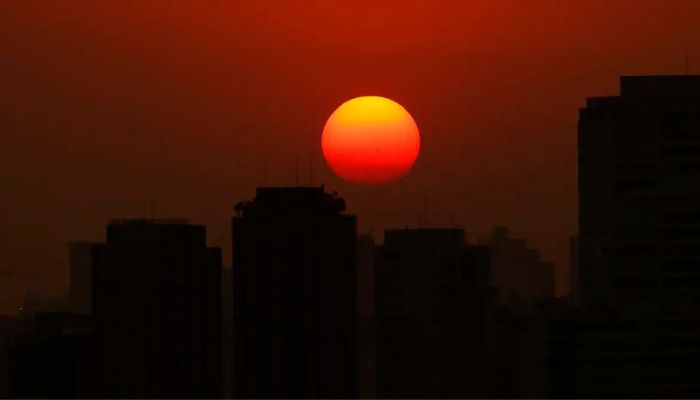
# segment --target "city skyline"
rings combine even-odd
[[[437,5],[415,2],[396,8],[397,2],[360,2],[344,9],[320,2],[301,7],[293,2],[216,4],[200,9],[182,4],[162,5],[75,2],[38,8],[28,3],[3,5],[0,21],[7,28],[0,37],[7,54],[2,68],[5,88],[0,115],[4,133],[0,156],[5,192],[0,204],[8,213],[0,241],[0,272],[6,297],[0,300],[0,311],[14,313],[28,289],[43,296],[59,294],[67,285],[65,242],[101,240],[101,227],[109,218],[186,216],[211,228],[211,246],[229,242],[228,216],[231,205],[261,185],[294,185],[296,158],[303,173],[312,165],[315,181],[342,193],[358,217],[361,232],[421,224],[426,207],[430,226],[458,223],[477,237],[488,235],[493,225],[506,225],[540,249],[545,259],[557,263],[559,294],[566,292],[569,236],[576,232],[575,126],[577,110],[588,96],[615,94],[619,75],[670,74],[697,71],[698,7],[693,1],[607,2],[559,2],[542,0],[531,4],[451,1]],[[425,141],[413,172],[397,183],[370,191],[338,180],[325,165],[318,143],[323,123],[334,108],[350,97],[377,93],[397,100],[413,113]]]
[[[10,397],[147,397],[320,398],[627,397],[693,397],[698,393],[696,374],[700,369],[700,339],[696,311],[700,301],[697,266],[698,162],[700,75],[620,76],[619,95],[588,98],[577,123],[580,233],[569,239],[573,295],[556,296],[554,268],[525,239],[511,236],[508,226],[495,226],[491,235],[470,242],[461,226],[385,229],[381,242],[357,230],[357,216],[347,210],[347,200],[324,186],[257,187],[254,196],[244,198],[231,207],[232,268],[223,268],[222,247],[207,247],[207,228],[184,219],[111,219],[103,243],[70,242],[70,286],[64,296],[42,303],[39,297],[15,318],[19,328],[4,326],[6,360],[0,359],[0,378],[6,378]]]
[[[437,398],[700,398],[700,2],[695,0],[443,0],[268,1],[142,2],[72,0],[68,2],[6,2],[0,5],[0,210],[0,398]]]

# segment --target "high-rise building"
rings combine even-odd
[[[358,358],[359,398],[376,398],[376,335],[375,290],[375,264],[376,246],[371,233],[358,236],[357,273],[358,294],[357,298],[358,312]]]
[[[92,249],[98,243],[88,242],[72,242],[68,244],[70,285],[68,295],[68,299],[69,305],[72,311],[82,313],[87,313],[91,312],[92,300]]]
[[[549,372],[547,379],[549,386],[545,393],[539,393],[534,397],[553,398],[696,398],[700,392],[700,339],[699,335],[700,319],[680,316],[632,317],[601,313],[566,312],[556,316],[550,316],[543,335],[548,338],[545,361]]]
[[[497,289],[499,297],[502,301],[512,300],[517,302],[523,299],[532,300],[539,300],[554,297],[555,293],[555,269],[553,263],[542,261],[537,250],[528,246],[524,239],[511,237],[508,227],[504,226],[496,226],[490,238],[480,241],[480,245],[488,246],[491,266],[490,273],[491,285]]]
[[[572,298],[582,308],[548,317],[547,333],[550,397],[697,397],[700,368],[700,341],[697,334],[700,305],[700,105],[700,76],[673,76],[622,77],[620,96],[588,99],[586,107],[580,110],[578,139],[579,219],[578,243],[572,242]]]
[[[223,377],[222,385],[224,398],[231,398],[233,394],[232,388],[233,376],[233,344],[231,339],[233,334],[233,291],[232,268],[229,266],[223,266],[222,271],[222,335],[222,353],[223,361],[222,365]]]
[[[580,110],[578,134],[579,226],[579,294],[584,305],[593,303],[621,308],[628,314],[653,314],[688,313],[700,305],[700,177],[700,76],[666,76],[622,77],[620,96],[589,98],[586,106]]]
[[[489,312],[493,294],[489,282],[488,249],[484,246],[469,245],[465,241],[464,231],[460,229],[407,229],[386,231],[384,243],[376,253],[376,325],[377,337],[376,382],[377,398],[449,398],[484,397],[491,393],[490,374],[491,369],[487,332],[489,323]]]
[[[181,220],[123,220],[110,222],[107,228],[106,243],[96,246],[93,252],[93,305],[94,337],[96,353],[97,393],[99,397],[145,398],[214,397],[221,397],[221,252],[219,248],[207,247],[205,227],[191,224]]]
[[[571,236],[569,239],[569,293],[570,303],[573,305],[579,305],[579,296],[580,286],[579,281],[580,277],[579,258],[579,243],[578,236]]]
[[[291,187],[287,188],[258,188],[254,200],[237,204],[233,224],[234,339],[234,397],[251,398],[352,398],[357,397],[357,309],[356,218],[342,213],[345,208],[344,200],[324,191],[324,187]]]

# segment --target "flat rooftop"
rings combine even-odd
[[[145,219],[141,218],[139,219],[110,219],[107,225],[116,226],[127,226],[150,225],[189,225],[189,220],[182,218],[153,219]]]

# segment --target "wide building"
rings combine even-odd
[[[490,353],[491,341],[487,334],[490,324],[490,311],[494,293],[489,284],[489,260],[487,247],[467,244],[462,229],[403,229],[386,231],[383,245],[377,250],[375,290],[376,306],[376,393],[378,398],[452,398],[487,397],[494,394],[493,376],[494,358]]]
[[[233,390],[235,398],[357,398],[357,263],[356,218],[342,213],[345,207],[344,200],[324,191],[324,187],[270,187],[257,189],[255,200],[238,203],[233,221],[233,252],[234,316],[233,325],[234,361]]]
[[[620,96],[589,98],[586,107],[581,109],[578,127],[579,234],[579,260],[576,292],[584,306],[610,306],[621,309],[627,315],[689,314],[700,309],[700,76],[669,76],[622,77]]]
[[[98,397],[144,398],[221,397],[221,252],[219,248],[207,247],[205,226],[191,225],[184,220],[122,220],[109,222],[106,243],[96,246],[93,251],[93,312],[96,365],[96,388]]]

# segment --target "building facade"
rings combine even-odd
[[[579,229],[579,260],[576,292],[584,305],[603,304],[619,308],[629,315],[688,313],[698,310],[700,294],[700,76],[621,77],[621,95],[613,97],[589,98],[586,106],[580,110],[578,129]]]
[[[375,286],[377,347],[376,354],[376,392],[378,398],[448,398],[487,397],[492,390],[491,381],[493,367],[487,334],[490,321],[489,314],[493,293],[489,284],[488,251],[486,247],[466,244],[463,229],[405,229],[385,231],[384,244],[377,249]]]
[[[98,397],[146,398],[221,397],[221,249],[207,247],[205,227],[178,220],[153,221],[149,220],[111,221],[107,228],[106,243],[93,248],[93,315]]]
[[[234,314],[233,330],[234,356],[233,393],[236,398],[357,398],[357,270],[356,218],[342,213],[345,207],[344,200],[324,191],[324,187],[291,187],[287,188],[257,188],[255,200],[238,203],[233,221],[233,254]]]

